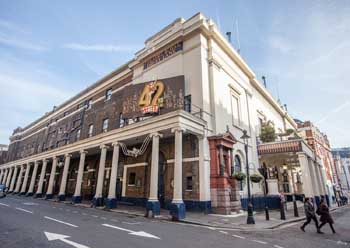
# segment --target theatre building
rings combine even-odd
[[[214,212],[227,214],[239,210],[246,197],[245,184],[236,182],[231,176],[234,172],[245,171],[247,159],[252,174],[260,167],[257,136],[262,121],[271,120],[277,130],[296,129],[296,123],[257,80],[254,73],[211,21],[199,13],[187,20],[180,18],[146,40],[144,48],[136,53],[133,59],[24,128],[17,128],[10,138],[7,163],[0,166],[1,181],[8,185],[10,191],[24,195],[69,200],[75,203],[90,201],[96,206],[104,205],[110,209],[126,203],[145,207],[145,213],[158,216],[161,208],[169,210],[174,219],[184,218],[186,211]],[[244,151],[244,144],[241,138],[243,129],[252,137],[248,141],[248,159]],[[259,184],[252,184],[252,193],[261,194],[264,188]]]

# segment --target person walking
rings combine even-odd
[[[322,233],[320,230],[324,225],[328,223],[334,235],[336,232],[333,226],[334,222],[329,212],[329,209],[324,199],[322,199],[320,203],[319,209],[317,211],[317,215],[318,213],[321,217],[320,218],[321,225],[319,227],[319,231]]]
[[[315,209],[314,205],[312,201],[313,200],[309,198],[305,198],[304,207],[306,218],[306,222],[299,228],[304,232],[305,232],[305,228],[311,221],[312,220],[314,221],[317,231],[317,233],[321,233],[319,229],[318,222],[317,218],[315,214]]]

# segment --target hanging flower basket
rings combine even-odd
[[[263,180],[263,176],[259,174],[255,173],[255,174],[250,175],[250,180],[254,183],[258,183],[262,181]]]
[[[247,176],[243,173],[241,172],[237,172],[233,174],[232,177],[233,178],[237,180],[238,181],[244,181],[246,177]]]

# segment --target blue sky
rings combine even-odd
[[[200,11],[215,21],[223,33],[233,31],[233,46],[238,47],[238,36],[242,55],[260,79],[262,75],[266,75],[269,91],[288,105],[288,110],[294,118],[313,121],[323,132],[327,133],[333,147],[350,146],[349,126],[350,120],[350,83],[347,77],[349,69],[350,45],[350,1],[314,1],[310,0],[284,1],[279,0],[251,1],[247,0],[213,1],[188,0],[178,1],[13,1],[0,1],[0,143],[8,143],[8,138],[17,126],[24,126],[96,81],[133,57],[135,52],[142,48],[144,40],[171,22],[178,17],[188,18]],[[233,26],[236,19],[238,24],[238,35]]]

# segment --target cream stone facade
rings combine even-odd
[[[147,214],[158,215],[160,208],[168,208],[174,219],[185,218],[185,210],[215,211],[223,201],[234,201],[233,205],[224,203],[225,213],[229,213],[231,206],[238,206],[246,197],[246,185],[240,188],[236,182],[229,182],[221,193],[211,186],[215,167],[209,146],[210,137],[225,140],[225,144],[219,144],[217,152],[220,156],[221,177],[231,180],[232,174],[237,170],[245,171],[245,163],[248,158],[250,173],[257,173],[263,162],[270,168],[282,168],[286,161],[298,161],[287,166],[294,174],[288,179],[294,183],[290,186],[302,195],[313,196],[325,195],[319,164],[307,144],[300,139],[294,154],[285,153],[283,159],[277,154],[259,154],[259,135],[262,121],[271,121],[278,132],[282,133],[289,129],[297,130],[296,123],[259,82],[251,69],[220,32],[214,22],[199,13],[186,20],[179,18],[146,41],[144,48],[136,53],[133,59],[85,90],[25,128],[15,131],[11,139],[8,162],[0,166],[1,182],[6,182],[12,192],[49,198],[57,196],[59,200],[65,200],[69,195],[74,203],[89,199],[97,206],[104,204],[108,207],[116,207],[117,203],[129,202],[145,206]],[[142,97],[142,89],[150,91],[149,100],[154,99],[160,89],[157,82],[164,82],[164,91],[161,99],[150,105],[136,105]],[[244,129],[250,136],[247,159],[245,155],[243,142],[240,138]],[[252,193],[258,195],[263,193],[262,184],[252,184]],[[270,188],[281,192],[279,183],[271,177]],[[39,137],[43,143],[28,142],[32,137]],[[297,171],[302,171],[302,180],[297,179]],[[279,143],[293,142],[284,137]],[[151,110],[153,114],[143,114]]]

